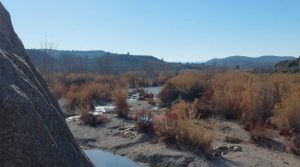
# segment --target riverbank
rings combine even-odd
[[[182,167],[187,166],[191,167],[202,166],[297,166],[300,162],[300,158],[284,150],[280,150],[278,144],[283,141],[278,135],[275,139],[279,142],[272,145],[273,149],[266,146],[259,146],[251,141],[251,135],[236,123],[219,119],[215,119],[215,124],[218,129],[216,137],[213,143],[213,147],[218,149],[216,149],[215,153],[221,155],[218,157],[214,157],[212,159],[199,152],[181,149],[166,145],[166,144],[157,142],[149,135],[137,132],[132,121],[123,119],[117,118],[113,114],[109,114],[110,122],[96,127],[81,125],[79,121],[69,121],[67,122],[78,144],[84,149],[93,149],[95,148],[111,152],[115,154],[127,157],[133,161],[151,166],[175,166]],[[233,148],[238,148],[235,150],[229,148]]]
[[[244,129],[238,122],[230,121],[220,118],[211,118],[201,121],[213,123],[216,132],[216,136],[212,144],[213,148],[213,152],[209,155],[205,155],[199,150],[180,148],[160,142],[148,134],[142,133],[138,133],[135,125],[132,120],[119,118],[114,114],[105,111],[104,115],[108,118],[109,122],[100,125],[96,127],[92,127],[81,124],[77,116],[72,119],[67,119],[67,123],[78,143],[84,150],[97,149],[111,152],[111,153],[126,157],[142,165],[151,166],[193,167],[204,166],[276,166],[280,167],[297,166],[300,162],[300,158],[287,151],[284,138],[275,131],[269,130],[267,133],[272,136],[272,139],[265,138],[261,138],[260,135],[254,136]],[[165,108],[160,108],[156,105],[150,104],[144,100],[139,100],[138,94],[130,91],[130,95],[127,100],[130,106],[130,114],[134,114],[138,111],[145,110],[150,110],[159,114],[163,113],[168,110]],[[154,95],[155,100],[160,88],[150,89]]]

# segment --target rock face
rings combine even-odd
[[[0,1],[0,166],[2,167],[43,166],[84,167],[93,166],[85,155],[76,144],[74,139],[63,117],[63,115],[56,101],[50,93],[45,82],[41,76],[32,65],[26,54],[22,43],[14,31],[9,14]]]

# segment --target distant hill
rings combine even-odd
[[[234,68],[238,66],[243,69],[265,68],[272,67],[277,63],[284,60],[291,60],[295,59],[295,57],[287,56],[266,56],[256,57],[238,56],[232,56],[224,58],[219,58],[208,60],[210,61],[205,62],[205,65],[211,65],[215,64],[218,68],[219,67],[225,66],[229,68]]]
[[[182,69],[198,69],[203,67],[203,65],[194,63],[169,63],[157,58],[153,56],[141,55],[119,54],[102,51],[101,50],[95,51],[81,51],[59,50],[30,49],[27,49],[26,52],[35,66],[41,70],[62,71],[68,71],[75,72],[86,71],[97,72],[101,71],[104,73],[120,73],[133,70],[153,72],[163,70],[173,70],[178,71]],[[50,69],[43,69],[45,68],[52,68]]]
[[[49,52],[51,51],[52,56],[57,57],[59,57],[63,55],[71,55],[75,56],[86,57],[86,56],[91,58],[95,57],[99,57],[103,56],[108,53],[109,52],[107,52],[100,50],[81,51],[75,50],[49,50],[48,48],[47,52]],[[40,54],[45,52],[45,49],[26,49],[27,54],[30,55],[40,55]]]

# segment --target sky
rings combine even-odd
[[[56,49],[67,50],[103,50],[115,53],[126,53],[142,55],[152,55],[158,58],[162,58],[167,61],[182,62],[199,62],[208,60],[212,58],[218,58],[236,55],[242,55],[255,57],[263,55],[300,56],[300,0],[294,0],[25,0],[0,0],[10,12],[15,30],[23,42],[26,48],[41,48],[41,43],[46,40],[54,44]]]

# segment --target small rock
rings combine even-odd
[[[236,137],[226,136],[225,139],[226,142],[231,143],[238,144],[243,142],[244,141]]]

